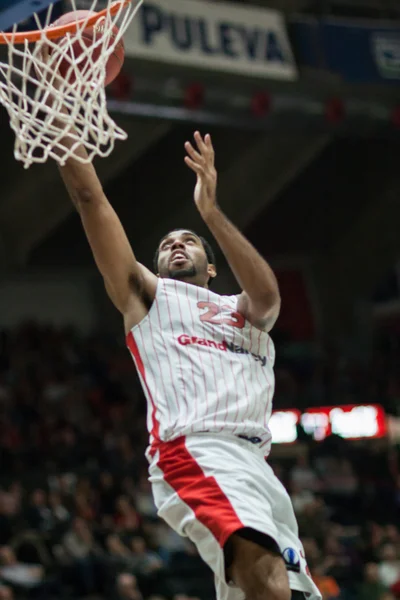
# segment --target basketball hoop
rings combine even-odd
[[[47,10],[44,26],[40,22],[38,15],[33,14],[38,30],[18,33],[16,24],[10,33],[0,32],[0,44],[7,47],[7,61],[0,60],[0,102],[8,111],[11,127],[16,134],[14,156],[27,168],[33,163],[42,163],[53,157],[62,166],[71,156],[82,163],[91,162],[95,156],[107,156],[112,152],[116,139],[123,140],[128,137],[107,113],[105,84],[113,79],[119,70],[124,53],[122,37],[144,0],[120,0],[109,2],[106,8],[96,12],[96,5],[102,0],[93,0],[90,10],[63,17],[52,24],[52,4]],[[75,152],[83,143],[89,156],[83,158]],[[118,61],[118,68],[110,79],[109,66]],[[72,12],[77,11],[75,0],[70,0]]]

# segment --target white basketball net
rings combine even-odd
[[[52,4],[48,9],[45,26],[40,25],[38,17],[34,14],[41,37],[35,44],[26,41],[22,44],[13,43],[13,39],[7,42],[8,57],[6,62],[0,62],[0,102],[8,111],[11,126],[16,135],[14,153],[27,169],[32,163],[42,163],[52,158],[62,165],[71,157],[83,163],[91,162],[96,155],[107,156],[112,152],[116,139],[125,140],[127,136],[108,114],[105,90],[104,86],[107,62],[141,4],[142,0],[133,0],[130,4],[112,3],[119,8],[113,17],[109,12],[99,21],[101,35],[95,35],[92,46],[87,46],[81,37],[86,27],[87,18],[76,31],[54,41],[46,36],[46,29],[51,23]],[[57,70],[63,60],[68,60],[68,71],[64,79]],[[87,158],[75,153],[81,144],[86,148]],[[71,48],[77,44],[82,51],[76,60]],[[97,0],[84,9],[98,12],[104,5],[96,9]],[[119,34],[112,39],[112,29],[118,25]],[[71,0],[70,12],[77,10],[75,0]],[[14,26],[13,35],[18,30]],[[99,47],[100,52],[92,52]]]

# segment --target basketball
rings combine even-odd
[[[71,66],[85,50],[84,46],[89,47],[102,35],[103,22],[101,19],[98,23],[88,27],[82,32],[80,37],[72,44],[68,57],[63,59],[60,64],[59,69],[61,75],[66,78],[69,70]],[[124,44],[121,38],[110,56],[106,65],[106,69],[105,86],[109,85],[118,75],[122,67],[124,60]],[[53,27],[64,25],[87,18],[96,14],[94,11],[78,10],[63,15],[52,24]],[[100,44],[90,52],[90,55],[79,63],[79,70],[84,71],[90,68],[91,63],[97,63],[104,46]],[[112,31],[109,42],[107,47],[111,46],[119,32],[118,27],[114,25]],[[76,79],[75,75],[72,70],[68,78],[68,83],[73,84]],[[61,38],[55,42],[60,44],[64,38]]]

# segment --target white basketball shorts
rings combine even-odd
[[[310,577],[304,554],[304,549],[298,537],[298,527],[289,495],[264,458],[263,451],[249,441],[241,439],[232,434],[200,433],[178,438],[170,442],[161,442],[151,461],[149,470],[153,493],[159,516],[180,535],[188,537],[196,546],[202,558],[214,572],[218,600],[244,600],[244,594],[240,588],[226,581],[223,547],[233,533],[245,527],[270,536],[279,547],[286,564],[291,589],[304,592],[310,600],[321,600],[321,595]]]

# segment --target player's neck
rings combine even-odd
[[[208,284],[203,282],[198,281],[196,278],[190,277],[184,277],[182,278],[170,278],[174,280],[174,281],[178,281],[189,285],[194,285],[201,288],[208,289]]]

